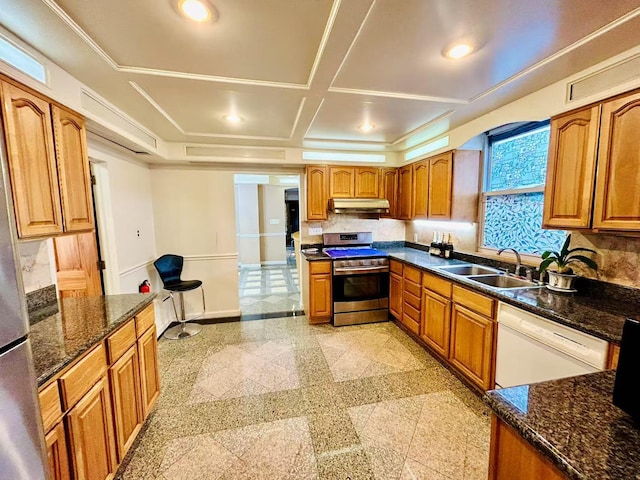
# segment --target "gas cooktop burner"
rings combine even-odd
[[[354,247],[349,248],[330,248],[324,249],[324,253],[333,258],[343,258],[366,257],[386,257],[389,255],[382,251],[373,248],[367,247]]]

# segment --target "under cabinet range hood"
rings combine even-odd
[[[376,214],[389,213],[390,205],[389,201],[386,199],[370,198],[333,198],[329,200],[329,209],[335,213],[361,213]]]

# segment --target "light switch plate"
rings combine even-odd
[[[322,235],[323,231],[324,230],[320,227],[316,227],[312,228],[310,226],[308,233],[309,231],[309,235]]]
[[[272,225],[276,225],[280,224],[280,219],[276,218],[273,218],[269,220],[269,223]]]

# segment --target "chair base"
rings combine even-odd
[[[177,340],[194,336],[201,332],[202,326],[198,324],[192,323],[182,323],[182,324],[170,328],[165,331],[164,337],[171,340]]]

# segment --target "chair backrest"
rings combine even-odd
[[[159,274],[161,279],[165,285],[167,284],[181,281],[181,276],[184,260],[182,256],[170,254],[166,254],[157,259],[154,263],[154,265]]]

